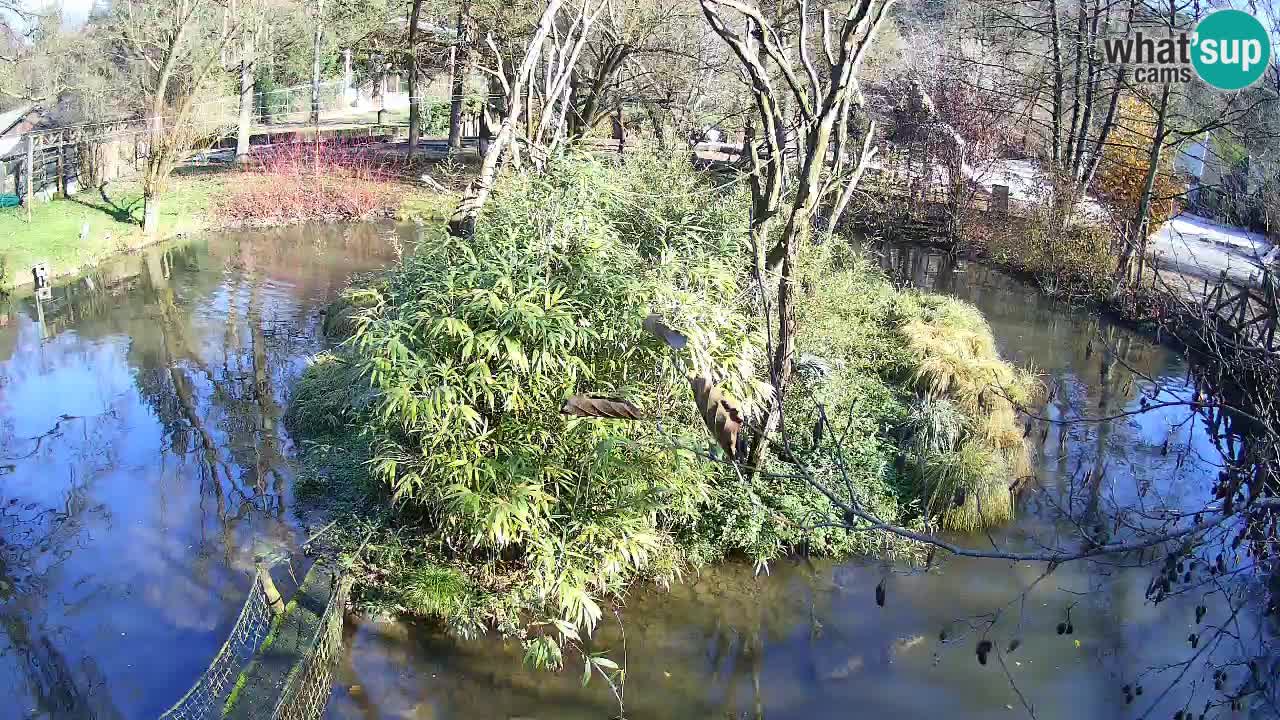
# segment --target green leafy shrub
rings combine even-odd
[[[740,307],[742,221],[732,197],[724,204],[681,196],[654,199],[674,184],[707,189],[691,171],[672,165],[631,164],[625,172],[587,161],[562,161],[543,176],[509,176],[498,185],[472,239],[462,241],[440,231],[422,242],[415,254],[384,276],[346,292],[360,311],[343,319],[356,329],[339,356],[321,357],[302,380],[289,418],[300,427],[332,432],[330,421],[365,427],[372,451],[371,472],[389,488],[397,507],[426,523],[437,540],[497,586],[515,587],[528,607],[589,630],[600,617],[599,595],[619,592],[637,574],[671,575],[684,561],[675,537],[695,520],[723,468],[699,461],[692,450],[705,446],[705,432],[688,399],[687,369],[711,372],[746,409],[757,406],[762,386],[756,379],[761,352],[753,318]],[[639,406],[656,424],[567,417],[559,410],[576,392],[621,397]],[[654,311],[690,338],[690,352],[678,357],[642,330],[642,321]],[[409,573],[404,582],[421,586],[423,578]],[[405,603],[421,605],[431,593]],[[650,211],[636,211],[639,196]]]
[[[634,578],[675,579],[685,566],[742,553],[762,563],[798,548],[829,556],[854,552],[914,556],[919,548],[834,526],[839,508],[795,473],[795,462],[887,520],[925,527],[930,515],[948,517],[934,499],[957,488],[1009,480],[990,464],[977,472],[960,462],[977,450],[999,457],[1011,423],[986,385],[996,380],[1021,393],[1023,376],[999,360],[985,323],[970,307],[940,298],[896,291],[880,274],[846,251],[817,247],[804,254],[795,380],[786,400],[789,448],[774,447],[765,472],[747,477],[699,455],[718,453],[690,399],[689,371],[711,375],[750,419],[763,411],[764,330],[750,280],[743,199],[695,174],[684,162],[635,159],[618,169],[585,159],[559,159],[544,174],[501,177],[471,239],[464,241],[436,231],[389,273],[358,281],[328,313],[335,336],[349,338],[332,354],[319,356],[303,378],[288,414],[290,426],[350,443],[359,428],[366,453],[343,450],[343,457],[362,457],[397,515],[369,543],[363,575],[379,607],[438,617],[465,633],[490,623],[524,639],[530,659],[557,665],[563,644],[600,620],[600,598],[619,595]],[[626,399],[648,416],[643,422],[562,416],[566,399],[580,392]],[[676,354],[641,328],[651,312],[688,337],[688,347]],[[842,432],[809,435],[820,411]],[[935,454],[948,471],[935,477],[922,467]]]

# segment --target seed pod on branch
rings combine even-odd
[[[688,377],[694,396],[695,403],[711,434],[729,459],[733,460],[738,458],[738,437],[742,424],[742,418],[738,408],[729,401],[719,387],[707,376],[690,373]]]
[[[978,660],[981,665],[987,665],[987,656],[993,650],[993,645],[991,641],[984,639],[977,644],[976,653]]]
[[[567,400],[561,410],[562,414],[583,417],[637,420],[645,419],[643,413],[634,405],[626,400],[586,394],[579,394],[571,397]]]
[[[688,340],[686,336],[670,327],[658,314],[649,314],[643,322],[643,328],[648,332],[656,337],[675,350],[682,350],[687,344]]]

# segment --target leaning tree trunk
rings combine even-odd
[[[409,19],[408,40],[408,48],[409,56],[407,65],[409,100],[408,157],[412,159],[418,146],[421,132],[421,103],[418,94],[418,60],[417,56],[418,28],[422,4],[422,0],[413,0]]]
[[[527,47],[525,55],[508,88],[505,113],[496,136],[488,146],[478,176],[468,187],[448,223],[450,234],[456,237],[470,237],[474,232],[475,222],[489,195],[496,177],[498,166],[507,145],[512,142],[515,131],[515,124],[520,115],[520,106],[525,86],[528,82],[543,45],[559,10],[562,0],[549,0],[536,29]]]

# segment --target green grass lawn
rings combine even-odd
[[[135,181],[115,181],[100,189],[87,190],[68,198],[32,204],[30,224],[26,218],[26,209],[21,207],[0,209],[0,289],[30,282],[29,269],[36,262],[48,262],[51,276],[72,274],[109,256],[134,249],[146,244],[141,227],[142,205],[140,184]],[[175,176],[161,201],[159,239],[203,229],[209,225],[209,211],[226,184],[226,175],[214,173]],[[88,232],[83,241],[80,234],[87,224]]]
[[[235,189],[238,170],[213,170],[173,176],[161,201],[158,234],[150,239],[143,236],[141,222],[143,212],[141,186],[137,181],[115,181],[100,189],[87,190],[70,197],[34,203],[29,224],[24,207],[0,209],[0,291],[31,283],[30,268],[36,263],[47,262],[52,277],[74,274],[113,255],[135,250],[154,241],[225,226],[227,219],[218,217],[219,199]],[[399,206],[396,219],[430,222],[447,219],[459,197],[457,190],[441,193],[414,183],[398,184]],[[469,176],[459,169],[456,177],[435,173],[450,186],[461,186]],[[86,224],[89,230],[82,241],[81,234]]]

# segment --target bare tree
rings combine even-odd
[[[198,141],[208,136],[210,127],[193,119],[197,96],[219,69],[222,50],[239,31],[239,18],[227,23],[225,12],[231,9],[220,0],[158,0],[145,3],[128,2],[115,6],[114,31],[119,33],[121,58],[129,65],[141,90],[145,115],[149,128],[149,149],[143,176],[144,232],[151,237],[157,232],[160,197],[173,168]]]
[[[776,298],[776,323],[771,331],[775,342],[768,370],[776,391],[759,432],[754,436],[749,453],[749,466],[759,469],[765,444],[780,422],[782,400],[792,373],[797,292],[794,282],[798,250],[810,234],[815,216],[824,199],[836,196],[835,210],[827,222],[836,223],[850,193],[858,183],[871,153],[873,123],[865,122],[857,128],[863,136],[856,143],[849,139],[853,111],[865,102],[856,77],[860,65],[892,1],[863,0],[853,3],[834,24],[828,11],[815,16],[806,0],[797,0],[798,32],[786,36],[777,30],[757,7],[732,0],[699,0],[708,23],[732,50],[749,81],[756,110],[752,128],[760,131],[747,142],[752,198],[750,233],[756,278]],[[799,153],[798,172],[790,178],[786,158],[791,151]],[[812,36],[814,20],[819,20],[820,42]],[[793,185],[784,200],[783,187]],[[783,227],[776,233],[774,227],[781,220]],[[858,149],[850,158],[849,147]]]
[[[561,0],[549,0],[529,40],[523,49],[519,65],[511,64],[513,72],[507,73],[508,64],[491,33],[487,40],[496,65],[491,68],[480,68],[502,89],[503,113],[495,135],[486,148],[478,176],[469,186],[449,222],[450,233],[468,237],[474,230],[474,224],[490,193],[502,160],[507,157],[519,163],[520,147],[524,147],[537,169],[565,142],[567,120],[570,109],[568,99],[571,77],[591,30],[607,3],[602,0],[586,0],[560,17],[565,5]],[[535,71],[540,67],[542,108],[535,120],[526,111],[526,94],[534,80]]]

